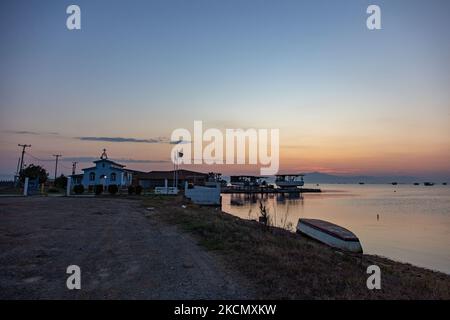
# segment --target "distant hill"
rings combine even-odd
[[[324,173],[316,172],[312,172],[310,173],[306,173],[304,179],[306,183],[349,183],[353,184],[357,183],[362,182],[370,184],[389,183],[395,182],[402,183],[409,183],[420,182],[424,179],[408,176],[345,176],[333,175]]]

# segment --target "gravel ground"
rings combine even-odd
[[[192,238],[177,231],[177,229],[152,219],[151,212],[142,207],[140,201],[106,198],[58,198],[31,197],[27,198],[0,198],[0,299],[239,299],[251,298],[254,292],[239,276],[227,270],[211,255],[198,246]],[[78,265],[81,269],[81,290],[68,290],[66,286],[66,268],[70,265]]]

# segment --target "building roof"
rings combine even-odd
[[[135,174],[144,174],[147,173],[142,171],[131,169],[123,169],[124,171],[129,172]]]
[[[122,167],[122,168],[126,166],[124,165],[123,165],[108,159],[100,159],[92,162],[95,162],[93,163],[104,162],[108,162],[115,165]]]
[[[174,173],[173,169],[170,171],[153,171],[146,173],[140,174],[138,175],[138,179],[145,180],[152,180],[169,179],[173,179]],[[199,178],[208,178],[208,174],[206,173],[197,172],[188,170],[180,169],[182,170],[178,170],[178,179]]]
[[[120,164],[114,161],[107,159],[101,159],[93,161],[95,163],[103,162],[107,162],[112,164],[121,168],[123,168],[126,166],[121,164]],[[81,169],[82,170],[91,170],[96,168],[96,166],[92,166],[94,167],[90,167]],[[130,171],[134,171],[132,170],[127,170]],[[128,169],[124,169],[122,170],[126,170]]]
[[[97,168],[95,167],[90,167],[81,169],[83,171]]]

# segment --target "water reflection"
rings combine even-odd
[[[376,254],[389,257],[393,259],[450,273],[450,251],[447,247],[450,243],[450,188],[446,186],[431,187],[399,185],[394,186],[372,185],[321,185],[323,192],[319,194],[253,194],[249,195],[241,194],[229,194],[223,195],[222,206],[225,211],[243,218],[257,220],[259,216],[259,202],[261,201],[269,212],[271,224],[294,231],[299,217],[323,219],[335,223],[351,230],[360,238],[365,253]]]

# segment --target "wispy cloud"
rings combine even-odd
[[[130,159],[124,158],[126,159],[114,159],[114,161],[125,163],[161,163],[169,163],[172,161],[168,160],[148,160],[134,159]]]
[[[18,130],[3,130],[4,133],[16,134],[25,135],[59,135],[59,133],[55,132],[38,132],[34,131]]]
[[[117,142],[121,143],[125,142],[142,143],[148,143],[152,144],[159,143],[167,143],[171,142],[167,138],[163,137],[152,138],[146,139],[135,138],[121,137],[99,137],[90,136],[86,137],[77,137],[75,138],[84,141],[92,141],[113,142]]]
[[[170,144],[176,144],[174,145],[181,144],[189,144],[193,143],[191,141],[183,140],[180,140],[176,141],[170,141]]]
[[[85,137],[76,137],[76,139],[83,141],[92,141],[126,143],[137,143],[160,144],[181,144],[192,143],[189,141],[182,141],[184,140],[173,141],[166,137],[158,137],[146,139],[127,137],[103,137],[87,136]]]
[[[142,159],[122,158],[109,159],[120,163],[165,163],[172,162],[169,160],[156,160]],[[97,157],[62,157],[61,159],[62,161],[75,162],[81,162],[79,163],[88,162],[92,162],[100,159]]]
[[[281,148],[284,149],[300,149],[298,150],[304,149],[308,149],[315,148],[315,146],[309,145],[282,145]]]

